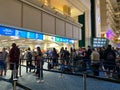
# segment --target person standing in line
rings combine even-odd
[[[65,65],[68,65],[69,63],[69,61],[70,57],[69,59],[70,55],[70,54],[68,50],[67,51],[67,47],[65,47],[64,55],[65,61]]]
[[[3,76],[4,64],[3,58],[3,54],[4,53],[0,52],[0,76]]]
[[[7,68],[7,58],[8,54],[5,48],[3,48],[2,51],[3,58],[4,64],[4,68],[3,73],[4,71],[4,76],[6,76]]]
[[[88,48],[86,52],[86,60],[87,58],[86,62],[89,68],[90,68],[91,62],[91,55],[92,51],[91,46],[88,46]]]
[[[99,76],[99,72],[100,60],[100,55],[98,51],[96,50],[98,49],[93,48],[93,50],[91,54],[91,62],[93,74],[95,76]]]
[[[16,78],[18,78],[18,71],[19,63],[20,51],[18,47],[17,47],[15,43],[12,43],[12,47],[9,52],[9,60],[11,73],[11,77],[10,80],[13,80],[13,74],[16,73]],[[14,71],[14,69],[15,69],[15,70]]]
[[[116,61],[116,55],[114,50],[113,50],[111,45],[108,45],[108,46],[104,53],[104,63],[103,61],[104,65],[104,68],[103,68],[105,72],[105,78],[112,78],[113,77],[113,73],[115,69]]]
[[[30,48],[29,47],[26,53],[26,60],[27,58],[26,62],[27,66],[26,68],[26,72],[28,72],[28,68],[29,68],[29,72],[31,72],[32,62],[32,53]]]
[[[64,47],[61,47],[60,52],[60,60],[61,64],[64,64],[65,63],[64,56],[64,51],[65,53]]]
[[[36,57],[36,61],[37,69],[36,74],[38,74],[38,78],[39,78],[41,79],[36,82],[40,83],[38,82],[44,82],[43,77],[43,60],[42,62],[43,58],[43,54],[40,47],[37,47]]]

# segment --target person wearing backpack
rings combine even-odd
[[[104,63],[103,61],[104,65],[104,71],[105,69],[104,73],[105,71],[105,77],[107,77],[112,78],[113,76],[113,72],[115,68],[116,62],[115,63],[116,57],[116,55],[114,50],[112,50],[112,46],[110,45],[108,45],[108,46],[104,53]]]
[[[29,71],[30,72],[31,72],[32,62],[32,53],[30,48],[29,47],[26,53],[26,60],[27,58],[26,62],[27,66],[26,68],[26,72],[28,72],[28,66],[30,68]]]

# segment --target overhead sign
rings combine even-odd
[[[0,28],[0,33],[1,35],[10,36],[15,36],[15,30],[11,28],[1,27]]]
[[[15,36],[21,38],[27,38],[32,39],[43,40],[47,40],[57,42],[67,43],[71,44],[75,43],[73,42],[75,41],[67,38],[59,37],[55,36],[57,37],[52,36],[44,35],[40,33],[28,31],[17,29],[16,29],[5,27],[1,26],[3,27],[0,27],[0,35],[11,36]]]
[[[17,30],[16,29],[15,36],[18,37],[23,38],[27,38],[27,31]]]
[[[34,32],[27,32],[27,38],[34,39],[36,39],[36,33]]]
[[[43,34],[37,33],[36,34],[36,39],[41,40],[43,40]]]

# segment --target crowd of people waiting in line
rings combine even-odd
[[[43,59],[45,56],[48,63],[48,67],[49,69],[57,67],[60,64],[67,66],[69,66],[69,68],[71,72],[76,72],[75,67],[78,66],[78,67],[82,65],[82,70],[85,71],[88,69],[86,68],[91,68],[93,72],[93,75],[98,76],[99,76],[99,70],[101,62],[102,62],[102,70],[104,70],[105,76],[106,77],[112,78],[115,71],[118,71],[119,73],[119,64],[116,64],[116,59],[120,57],[120,49],[118,48],[114,49],[111,45],[106,46],[108,47],[91,48],[89,45],[86,50],[86,48],[74,49],[76,48],[70,48],[70,50],[67,49],[67,47],[62,47],[58,53],[58,50],[55,48],[54,48],[51,50],[47,50],[46,52],[42,52],[41,48],[39,47],[36,48],[36,52],[34,49],[33,51],[29,48],[28,47],[27,51],[20,51],[20,50],[15,43],[12,44],[12,48],[11,48],[8,53],[4,47],[0,53],[0,76],[6,75],[7,67],[8,66],[7,63],[9,63],[9,69],[12,70],[11,74],[11,78],[9,79],[13,79],[13,73],[16,72],[16,76],[18,77],[18,72],[19,62],[20,58],[22,61],[26,60],[26,72],[31,72],[32,68],[32,67],[43,68],[43,63],[44,65]],[[42,76],[41,76],[43,79],[43,71],[41,71],[38,69],[34,71],[35,73],[38,77],[39,79],[41,73]]]
[[[14,43],[13,42],[12,47],[8,52],[4,47],[0,53],[0,76],[6,76],[7,69],[10,69],[11,71],[11,75],[10,80],[13,80],[14,78],[18,78],[18,68],[20,63],[20,59],[22,54],[18,46]],[[40,67],[39,60],[41,60],[43,56],[42,52],[41,51],[40,47],[37,47],[37,50],[34,55],[36,60],[36,64],[37,68],[39,68]],[[29,54],[31,54],[30,49],[29,47],[28,50],[26,54],[27,56],[26,55],[27,58],[26,63],[27,61],[27,66],[32,65],[32,61],[33,57],[32,59],[33,53],[30,57]],[[39,71],[41,70],[37,69],[36,74],[38,74],[38,78],[40,75]],[[28,71],[28,66],[27,69]],[[42,73],[41,75],[43,75]]]
[[[89,45],[86,50],[86,48],[74,49],[76,48],[70,48],[70,50],[68,50],[66,46],[65,49],[63,46],[60,50],[59,52],[56,48],[51,49],[53,50],[48,50],[42,54],[43,56],[47,57],[48,67],[48,69],[54,68],[61,65],[65,65],[64,68],[65,70],[65,66],[70,72],[74,72],[76,71],[76,67],[77,65],[77,69],[83,69],[81,70],[85,71],[90,68],[92,69],[93,73],[93,75],[98,76],[99,76],[99,74],[100,64],[102,63],[101,69],[104,71],[105,75],[105,77],[107,77],[112,78],[113,76],[114,71],[118,71],[119,73],[119,64],[116,64],[116,59],[119,59],[120,55],[120,49],[118,48],[114,49],[111,45],[106,46],[108,47],[91,48]],[[31,51],[30,48],[28,49],[26,55],[24,55],[31,63],[30,63],[26,65],[30,66],[28,65],[32,66],[32,62],[31,61],[33,60],[34,61],[36,57],[34,57],[35,55],[35,51]],[[30,57],[27,53],[30,52],[32,53]],[[30,69],[29,69],[30,72],[32,70]],[[30,59],[28,58],[31,57]],[[28,69],[27,71],[28,73]]]

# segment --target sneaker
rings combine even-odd
[[[44,82],[44,80],[41,80],[41,82]]]
[[[44,80],[38,80],[37,83],[44,83]]]

